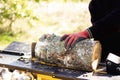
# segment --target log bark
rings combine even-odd
[[[92,40],[90,39],[86,39],[77,43],[74,47],[68,50],[67,51],[65,47],[64,46],[64,41],[61,42],[60,40],[60,36],[53,34],[45,34],[41,36],[37,42],[35,46],[35,57],[41,61],[46,62],[44,63],[55,64],[57,66],[61,67],[74,69],[81,70],[91,71],[96,69],[101,58],[101,45],[99,41]]]

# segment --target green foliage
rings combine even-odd
[[[16,34],[18,35],[11,36],[10,33],[6,33],[8,32],[0,34],[0,48],[3,48],[9,44],[10,42],[15,41],[19,41],[21,35],[24,35],[22,33]]]
[[[14,23],[16,19],[23,18],[28,18],[28,20],[33,19],[37,19],[37,17],[33,14],[33,10],[29,7],[28,2],[30,2],[30,0],[0,0],[0,7],[1,5],[0,10],[0,23],[3,24],[7,21],[9,20],[10,22],[8,26],[10,30],[8,31],[11,31],[12,24]]]
[[[29,8],[28,8],[27,4],[29,0],[2,0],[0,1],[2,6],[1,9],[0,15],[2,15],[0,17],[2,18],[13,19],[18,18],[22,18],[27,17],[34,18],[32,10]]]
[[[0,44],[5,43],[3,44],[7,44],[7,43],[12,41],[15,40],[15,37],[10,36],[5,34],[0,34],[1,38],[0,40]]]

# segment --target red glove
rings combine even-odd
[[[63,41],[64,39],[65,43],[65,46],[67,49],[74,46],[76,43],[87,38],[89,38],[89,34],[87,30],[81,32],[70,34],[66,34],[62,36],[60,40]]]

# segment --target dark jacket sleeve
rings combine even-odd
[[[116,4],[114,9],[108,14],[102,18],[92,23],[92,25],[89,29],[89,31],[93,34],[91,35],[95,38],[99,38],[100,37],[109,35],[116,32],[120,32],[120,0],[116,3]]]

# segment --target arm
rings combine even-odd
[[[116,7],[116,8],[103,18],[93,23],[92,27],[89,28],[89,29],[91,32],[94,38],[98,37],[99,35],[99,37],[110,34],[110,33],[114,33],[115,32],[120,31],[120,5],[119,5],[117,6]],[[120,1],[119,2],[120,4]]]

